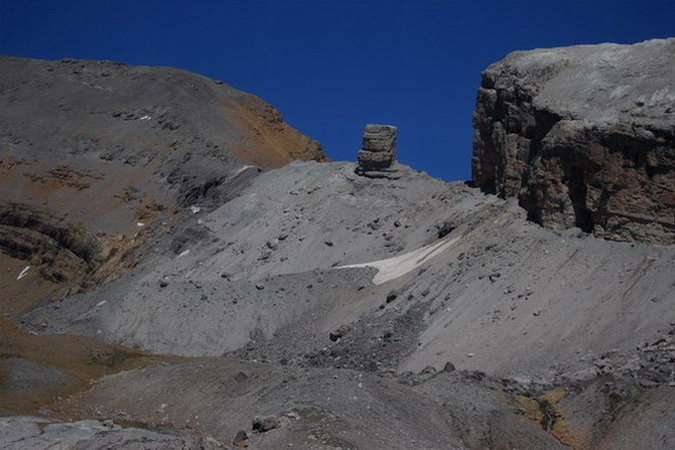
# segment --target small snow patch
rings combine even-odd
[[[366,263],[348,265],[337,267],[338,269],[347,268],[357,268],[372,267],[378,269],[378,273],[374,277],[373,282],[376,286],[391,280],[398,278],[414,270],[427,261],[446,250],[459,240],[459,236],[453,239],[444,240],[392,258]]]
[[[236,176],[251,168],[257,167],[253,165],[245,165],[236,170],[235,173],[231,176]]]
[[[140,120],[150,120],[151,118],[150,116],[146,115],[141,117],[140,116]]]
[[[142,222],[137,222],[137,226],[139,227],[143,227],[145,224]]]
[[[17,277],[17,280],[19,280],[27,275],[28,269],[29,271],[30,266],[26,266],[19,274]]]
[[[190,249],[186,250],[179,254],[178,257],[181,257],[186,255],[190,253]]]
[[[337,267],[339,269],[346,269],[364,267],[373,267],[378,270],[377,274],[373,280],[373,284],[381,284],[402,276],[414,270],[435,256],[452,246],[455,242],[459,241],[459,237],[452,239],[443,240],[427,246],[392,258],[360,264],[353,264]]]
[[[201,208],[197,206],[192,205],[191,207],[190,205],[190,209],[193,214],[197,214],[198,213],[201,211]]]
[[[104,300],[99,302],[96,304],[96,308],[97,307],[101,306],[106,303],[106,300]]]

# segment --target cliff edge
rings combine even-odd
[[[675,73],[672,69],[675,58],[675,38],[651,40],[632,45],[602,44],[513,52],[503,60],[488,67],[483,73],[473,120],[475,131],[472,165],[473,180],[483,191],[506,197],[516,197],[531,219],[549,228],[562,229],[576,226],[599,237],[621,241],[638,241],[662,244],[675,244]]]

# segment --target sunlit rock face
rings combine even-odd
[[[561,229],[576,226],[606,239],[670,244],[675,242],[675,75],[671,67],[675,58],[675,39],[648,41],[633,45],[604,44],[515,52],[483,71],[473,120],[475,131],[472,165],[474,183],[485,191],[505,197],[517,197],[532,219],[550,228]]]

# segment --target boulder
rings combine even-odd
[[[277,416],[274,415],[270,416],[254,416],[252,423],[252,430],[257,431],[263,433],[278,428],[282,427],[282,419]]]
[[[473,182],[484,191],[506,197],[517,197],[531,219],[549,228],[562,229],[576,226],[599,237],[614,240],[675,244],[675,79],[675,38],[651,40],[633,45],[602,44],[513,52],[501,61],[490,66],[483,72],[473,119],[475,130],[472,164]]]

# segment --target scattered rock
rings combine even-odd
[[[422,370],[421,374],[426,375],[428,375],[436,373],[438,371],[432,366],[427,366]]]
[[[437,235],[439,239],[441,239],[448,235],[451,232],[455,229],[455,225],[452,222],[448,221],[444,221],[444,222],[436,226],[438,230]]]
[[[277,416],[271,415],[273,416],[263,416],[265,417],[257,416],[253,418],[252,425],[252,430],[263,433],[263,432],[267,432],[273,429],[280,428],[282,425],[281,419]]]
[[[248,435],[246,431],[242,430],[239,430],[236,435],[234,441],[245,441],[248,439]]]
[[[245,372],[241,371],[240,371],[234,376],[235,381],[239,383],[247,381],[249,377]]]
[[[342,338],[343,337],[343,333],[341,330],[337,330],[337,331],[329,333],[329,338],[332,342],[336,342]]]
[[[446,363],[443,368],[443,372],[445,372],[450,373],[455,371],[456,369],[453,363],[451,362],[446,362]]]

